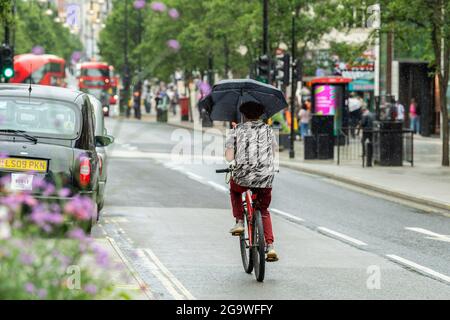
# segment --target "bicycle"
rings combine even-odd
[[[244,269],[246,273],[251,274],[254,268],[256,280],[259,282],[263,282],[265,274],[265,263],[266,247],[264,235],[264,229],[262,221],[261,212],[253,206],[257,194],[253,194],[251,190],[247,190],[243,195],[244,225],[244,232],[239,235],[241,255]],[[216,170],[216,173],[226,173],[226,182],[229,183],[231,176],[232,168],[222,169]]]

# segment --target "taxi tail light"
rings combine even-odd
[[[90,184],[91,178],[91,166],[90,159],[87,157],[81,157],[80,160],[80,183],[81,187],[86,187]]]

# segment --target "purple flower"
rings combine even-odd
[[[20,260],[23,264],[28,266],[33,264],[35,260],[35,258],[31,255],[26,253],[22,253],[20,256]]]
[[[179,51],[181,47],[178,41],[174,39],[170,39],[172,40],[167,41],[167,46],[174,51]]]
[[[65,197],[69,197],[71,193],[71,190],[67,188],[62,188],[64,189],[61,189],[58,193],[59,196],[65,198]]]
[[[56,190],[54,186],[52,184],[48,184],[44,191],[43,190],[43,195],[46,196],[50,196],[54,194]]]
[[[41,46],[37,46],[33,47],[31,52],[36,55],[41,55],[45,53],[45,49]]]
[[[177,20],[180,16],[180,15],[177,9],[173,8],[168,11],[168,14],[173,20]]]
[[[152,2],[151,5],[151,9],[156,12],[165,12],[167,8],[165,4],[161,2]]]
[[[10,210],[15,211],[20,210],[18,209],[22,207],[20,206],[26,205],[30,207],[35,207],[38,203],[38,201],[30,195],[25,193],[21,193],[19,194],[15,194],[0,198],[0,204],[2,204],[10,209]]]
[[[199,86],[200,92],[201,90],[202,95],[208,95],[211,91],[211,86],[206,82],[202,82],[204,81],[200,82]]]
[[[84,286],[84,291],[91,295],[95,295],[97,292],[97,286],[93,284],[88,284]]]
[[[37,296],[41,299],[43,299],[47,297],[47,290],[45,289],[39,289],[37,293]]]
[[[70,231],[69,230],[68,236],[73,239],[76,239],[81,241],[86,239],[87,237],[85,233],[82,229],[78,228],[76,228]]]
[[[11,176],[9,175],[7,175],[0,178],[0,187],[5,187],[10,185],[11,181]]]
[[[48,184],[47,183],[44,178],[38,176],[33,179],[33,189],[46,188]]]
[[[49,215],[48,213],[47,220],[48,222],[55,225],[59,225],[63,223],[64,222],[64,218],[61,214],[55,213],[50,213]]]
[[[95,213],[95,206],[93,202],[90,198],[81,196],[77,196],[70,200],[64,207],[64,211],[69,214],[73,215],[77,220],[87,221],[92,218]]]
[[[35,292],[35,287],[33,283],[29,282],[27,282],[24,287],[24,288],[27,293],[32,294]]]
[[[109,267],[109,263],[110,263],[109,259],[109,255],[107,251],[102,247],[99,245],[95,243],[92,243],[91,248],[93,251],[94,252],[96,261],[99,266],[105,268]]]
[[[144,0],[135,0],[133,5],[135,9],[143,9],[145,7],[146,3],[146,1]]]
[[[77,62],[81,59],[82,55],[83,54],[79,51],[74,51],[72,54],[71,59],[72,61]]]

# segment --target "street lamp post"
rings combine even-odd
[[[138,45],[139,47],[142,42],[142,28],[143,30],[142,21],[142,10],[146,7],[142,4],[145,4],[145,2],[135,2],[134,7],[138,12]],[[139,96],[139,101],[141,101],[142,89],[143,82],[142,75],[142,56],[140,51],[138,54],[138,81],[136,86],[138,90]]]
[[[296,29],[296,20],[297,14],[294,10],[292,13],[292,32],[291,36],[292,40],[291,48],[292,52],[291,81],[291,122],[290,131],[291,129],[290,142],[290,149],[289,156],[291,159],[295,157],[295,152],[294,148],[295,138],[296,137],[294,129],[295,129],[294,125],[295,105],[295,99],[297,87],[297,79],[295,70],[297,69],[296,52],[296,35],[295,37]]]
[[[269,22],[268,15],[268,0],[263,0],[263,55],[267,55],[269,53],[269,49],[268,30],[268,26]]]
[[[124,42],[124,72],[123,70],[124,78],[124,82],[123,80],[124,88],[124,100],[125,106],[122,106],[122,112],[124,112],[127,107],[128,100],[129,98],[130,81],[128,54],[128,4],[129,0],[125,0],[124,21],[124,29],[125,33]]]
[[[263,56],[268,56],[269,58],[269,68],[267,78],[267,83],[270,84],[271,82],[271,64],[269,50],[269,0],[263,0],[263,52]]]

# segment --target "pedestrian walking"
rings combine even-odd
[[[133,94],[133,100],[134,116],[136,119],[141,120],[141,94],[138,88]]]
[[[152,92],[151,87],[149,82],[150,81],[146,80],[144,82],[144,87],[143,98],[145,110],[147,114],[150,114],[151,112]]]
[[[365,106],[362,109],[362,116],[360,124],[360,128],[363,130],[361,142],[362,144],[363,155],[361,156],[365,157],[366,155],[366,144],[367,140],[371,145],[373,141],[373,127],[375,118],[372,112]]]
[[[349,99],[349,110],[350,114],[349,117],[350,133],[353,138],[355,137],[355,131],[361,118],[361,109],[363,105],[362,99],[354,93],[353,92],[351,96]]]
[[[176,113],[176,108],[177,104],[176,93],[172,86],[169,86],[168,90],[167,91],[168,100],[169,100],[170,109],[175,117]]]
[[[157,121],[160,122],[167,122],[167,116],[169,101],[167,93],[164,89],[160,89],[155,99],[156,101]]]
[[[302,108],[299,113],[300,127],[300,135],[302,139],[307,135],[309,134],[309,124],[311,117],[310,112],[307,108],[307,106],[305,103],[302,107]]]
[[[409,108],[410,125],[410,129],[416,134],[416,133],[420,133],[420,108],[417,103],[414,97],[413,99],[412,97],[411,102]]]

